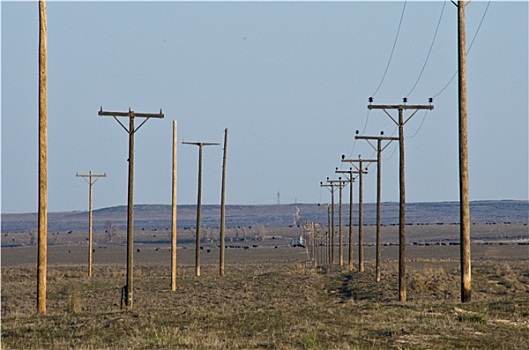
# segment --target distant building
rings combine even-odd
[[[291,245],[294,247],[305,247],[305,241],[304,237],[300,235],[294,239],[293,240]]]

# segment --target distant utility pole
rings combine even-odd
[[[88,256],[88,277],[92,277],[92,268],[93,246],[93,234],[92,227],[93,229],[92,222],[92,186],[98,179],[102,177],[106,177],[106,173],[102,174],[92,174],[92,171],[90,169],[89,174],[81,174],[77,173],[75,177],[82,177],[89,185],[89,233]]]
[[[342,180],[340,176],[338,180],[328,180],[328,182],[337,184],[337,185],[339,189],[339,264],[341,268],[343,265],[343,247],[342,216],[342,190],[346,185],[349,181],[347,180]],[[338,168],[336,168],[337,172]]]
[[[119,112],[103,111],[101,106],[98,116],[110,116],[114,118],[127,133],[129,135],[128,180],[128,205],[127,220],[127,281],[122,293],[121,308],[127,307],[131,309],[133,305],[133,254],[134,218],[133,195],[134,173],[134,134],[151,118],[163,119],[164,115],[160,108],[160,113],[138,113],[133,111],[129,108],[129,112]],[[129,119],[129,124],[128,129],[117,117],[124,117]],[[136,129],[134,122],[136,117],[145,119]]]
[[[359,272],[364,272],[364,254],[363,223],[363,174],[367,174],[367,166],[372,163],[377,161],[373,159],[362,159],[359,154],[358,159],[345,159],[345,155],[342,155],[342,162],[348,162],[352,164],[358,172],[359,178],[359,225],[359,254],[359,269],[358,267]],[[364,163],[367,163],[367,165],[364,170]]]
[[[222,171],[221,199],[221,212],[220,235],[220,263],[219,272],[220,276],[225,276],[225,207],[225,203],[226,171],[227,154],[228,136],[228,130],[226,127],[224,135],[223,160]]]
[[[469,191],[468,162],[467,100],[466,77],[466,40],[465,17],[465,11],[466,5],[471,1],[458,1],[457,5],[458,9],[458,71],[459,127],[459,162],[460,184],[460,238],[461,302],[471,302],[471,258],[470,235],[470,214]]]
[[[172,206],[171,241],[171,290],[176,292],[177,286],[177,123],[176,119],[173,123],[173,134],[172,157]]]
[[[48,208],[47,199],[48,195],[47,176],[47,110],[47,25],[46,4],[45,0],[39,1],[39,165],[38,169],[39,177],[38,204],[38,248],[37,271],[37,313],[42,314],[46,314],[46,287],[47,265],[47,222]]]
[[[203,146],[221,145],[219,143],[203,142],[182,142],[183,144],[194,145],[199,147],[198,171],[198,182],[197,207],[196,230],[196,249],[195,260],[196,276],[200,276],[200,239],[201,205],[202,179],[202,150]]]
[[[330,221],[330,226],[329,239],[330,237],[329,246],[329,264],[331,267],[334,263],[334,207],[334,196],[335,186],[332,182],[329,182],[329,177],[326,181],[330,183],[326,184],[322,183],[324,182],[320,182],[320,186],[326,188],[330,191],[331,195]]]
[[[382,152],[391,142],[395,140],[399,140],[399,137],[387,137],[383,136],[383,131],[380,136],[355,136],[355,139],[361,139],[366,140],[369,144],[377,153],[377,193],[376,230],[376,282],[380,282],[381,278],[381,240],[380,236],[381,224],[381,180]],[[376,147],[370,142],[376,140],[378,145]],[[381,146],[383,141],[388,141],[385,146]],[[358,129],[357,132],[358,135]]]
[[[359,173],[358,171],[354,171],[351,167],[349,171],[341,171],[337,170],[336,173],[347,174],[345,175],[349,183],[349,224],[349,231],[348,262],[348,267],[349,271],[353,271],[353,184],[356,177],[354,175]]]
[[[407,98],[403,99],[404,104],[396,105],[372,105],[373,100],[370,96],[369,101],[368,109],[382,109],[391,120],[398,126],[399,134],[399,179],[400,187],[399,220],[399,301],[403,302],[406,301],[406,281],[405,258],[406,233],[405,230],[405,185],[404,132],[404,125],[421,109],[431,110],[435,107],[431,104],[433,101],[430,97],[430,105],[406,105]],[[387,111],[393,109],[398,109],[398,118],[397,120]],[[403,118],[404,110],[413,110],[412,114],[406,119]]]

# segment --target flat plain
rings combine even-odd
[[[291,246],[292,240],[302,232],[298,226],[272,227],[258,225],[229,228],[226,255],[226,277],[218,277],[218,243],[215,229],[206,230],[202,246],[202,276],[194,276],[194,249],[192,229],[182,229],[178,249],[178,289],[170,291],[170,263],[169,232],[163,228],[137,228],[134,255],[134,307],[129,310],[120,310],[120,290],[125,282],[125,244],[120,229],[112,238],[104,231],[95,232],[94,277],[87,278],[85,231],[73,230],[49,235],[47,315],[36,315],[36,246],[32,244],[31,232],[2,232],[2,327],[1,344],[4,349],[378,349],[525,349],[529,343],[529,250],[526,223],[473,224],[472,267],[472,302],[461,304],[459,293],[459,246],[453,243],[458,225],[415,225],[408,227],[407,264],[407,302],[398,302],[398,246],[394,244],[397,227],[385,226],[382,253],[382,281],[375,283],[374,268],[373,226],[366,227],[365,272],[358,272],[358,244],[353,245],[353,271],[347,270],[348,246],[344,246],[344,266],[334,265],[330,268],[321,259],[321,247],[316,251],[318,266],[314,267],[305,248]],[[344,243],[348,229],[344,227]]]

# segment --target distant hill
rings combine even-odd
[[[231,227],[246,227],[254,225],[263,225],[267,227],[281,227],[295,225],[301,219],[320,223],[325,226],[327,222],[327,207],[314,204],[290,204],[288,205],[228,205],[226,209],[226,226]],[[502,200],[504,201],[479,201],[471,202],[471,222],[479,224],[507,223],[518,224],[527,224],[529,215],[529,201]],[[432,203],[406,203],[406,224],[434,224],[439,223],[450,224],[459,223],[459,202],[434,202]],[[134,220],[136,229],[168,229],[171,225],[171,205],[144,205],[135,205]],[[48,213],[48,230],[55,232],[85,230],[87,225],[88,212],[70,212]],[[94,230],[103,231],[109,221],[124,231],[126,226],[127,210],[126,205],[94,210],[93,215]],[[32,214],[1,214],[1,232],[28,232],[37,228],[37,213]],[[196,205],[179,205],[178,210],[178,228],[194,228],[196,219]],[[202,205],[202,227],[218,227],[220,219],[220,205]],[[399,203],[390,202],[382,204],[382,225],[398,225]],[[364,204],[364,225],[372,225],[376,224],[376,204]],[[349,205],[343,205],[344,224],[348,221]],[[356,226],[358,216],[358,206],[354,205],[354,222]],[[338,204],[334,213],[338,218]],[[297,207],[301,217],[296,217]]]

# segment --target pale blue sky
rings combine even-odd
[[[127,135],[113,119],[96,116],[100,106],[107,110],[150,112],[165,111],[164,120],[150,120],[136,135],[135,204],[170,204],[172,120],[178,120],[179,140],[222,142],[224,127],[229,128],[227,204],[275,204],[279,189],[282,203],[329,201],[328,191],[321,190],[318,183],[334,173],[342,155],[369,158],[373,154],[367,143],[354,142],[354,133],[366,124],[368,98],[379,85],[391,52],[404,2],[229,2],[113,2],[48,2],[49,211],[87,210],[87,184],[74,176],[78,172],[108,173],[94,187],[94,208],[126,204],[127,178]],[[470,199],[528,199],[528,2],[492,2],[468,58],[468,79],[470,186]],[[4,213],[37,211],[38,71],[38,2],[28,2],[2,2],[2,132],[1,206]],[[435,109],[428,114],[416,137],[406,139],[407,201],[458,201],[457,80],[434,100]],[[377,104],[399,104],[416,81],[430,47],[444,2],[408,2],[393,57],[381,88],[374,97]],[[457,7],[447,1],[429,61],[415,90],[408,97],[409,103],[422,104],[440,91],[457,69]],[[196,199],[197,148],[179,144],[179,204],[194,204]],[[222,147],[205,148],[203,202],[217,205],[220,201]],[[383,163],[383,201],[398,201],[398,153]],[[382,111],[370,111],[365,135],[377,135],[381,129],[390,135],[395,126]],[[486,1],[472,1],[467,8],[467,36],[469,44],[487,7]],[[365,202],[375,202],[376,170],[375,166],[365,178]],[[406,135],[414,135],[425,115],[421,111],[406,125]],[[383,156],[389,158],[394,148],[390,145]]]

